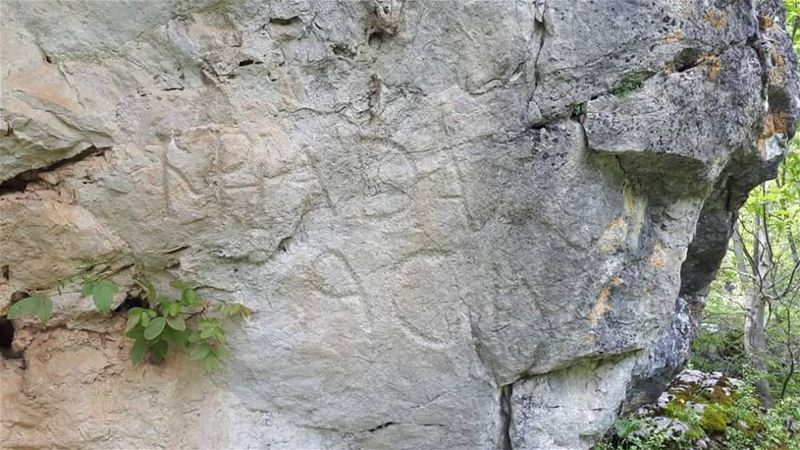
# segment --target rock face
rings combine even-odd
[[[605,431],[620,409],[644,401],[680,368],[709,283],[724,252],[736,211],[751,187],[774,174],[798,113],[796,65],[776,2],[689,0],[549,0],[189,1],[37,2],[2,1],[2,112],[0,147],[0,312],[27,292],[46,291],[54,301],[56,316],[46,325],[20,319],[9,354],[20,351],[23,358],[2,360],[2,447],[364,449],[585,449]],[[165,287],[175,277],[195,284],[209,300],[245,302],[256,314],[231,334],[232,359],[213,377],[176,354],[161,366],[130,366],[122,316],[104,317],[94,313],[74,279],[87,271],[87,263],[128,288],[134,270],[143,270]]]

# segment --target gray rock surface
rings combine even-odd
[[[0,312],[26,292],[48,289],[57,313],[48,326],[17,320],[14,345],[24,360],[2,360],[2,445],[76,448],[501,449],[586,448],[608,428],[619,408],[648,400],[682,365],[709,282],[720,262],[737,209],[752,186],[773,175],[798,114],[796,62],[774,2],[687,0],[472,0],[145,1],[71,2],[6,0],[1,4],[0,239]],[[209,300],[245,302],[256,313],[231,335],[232,356],[222,373],[207,378],[177,355],[161,366],[130,367],[121,317],[97,317],[75,283],[61,283],[84,272],[87,261],[128,288],[134,264],[166,287],[174,277],[193,283]]]

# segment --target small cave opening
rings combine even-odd
[[[15,329],[12,321],[8,320],[6,316],[0,316],[0,354],[3,358],[12,359],[18,359],[22,358],[22,353],[14,351],[12,346],[14,338]]]
[[[261,61],[250,59],[241,60],[238,64],[239,67],[245,67],[253,64],[258,65],[263,64],[263,62]]]
[[[694,48],[687,48],[680,51],[680,52],[674,59],[672,63],[676,72],[684,72],[697,66],[702,60],[703,53],[699,50]]]
[[[374,48],[379,47],[387,38],[387,34],[384,32],[379,30],[377,31],[373,31],[368,34],[368,45]]]
[[[137,293],[133,294],[129,294],[125,299],[118,307],[114,309],[114,312],[119,314],[126,315],[129,310],[135,307],[144,308],[149,308],[149,305],[146,299],[142,298],[141,293]]]

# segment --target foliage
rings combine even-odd
[[[660,449],[664,448],[668,440],[666,433],[662,430],[652,426],[647,420],[638,418],[623,418],[615,422],[612,432],[612,438],[597,444],[593,447],[593,450],[611,450],[615,449],[636,450],[641,450]]]
[[[786,12],[787,12],[786,23],[786,31],[792,39],[796,53],[800,53],[800,0],[785,0]]]
[[[91,296],[96,307],[100,312],[105,313],[110,312],[110,307],[113,301],[114,294],[118,292],[118,287],[113,281],[105,279],[98,280],[86,280],[82,289],[82,295],[87,297]]]
[[[7,315],[7,318],[11,320],[17,319],[27,315],[35,315],[44,323],[51,317],[53,306],[52,301],[46,296],[41,294],[37,294],[22,299],[11,306]]]
[[[742,377],[749,360],[744,344],[746,337],[743,332],[748,311],[747,296],[755,296],[765,302],[766,312],[763,323],[764,333],[764,350],[759,355],[763,360],[763,379],[767,382],[772,398],[800,396],[800,299],[800,258],[798,254],[800,231],[800,139],[796,138],[790,144],[791,149],[779,171],[777,179],[766,183],[753,191],[740,212],[738,231],[742,244],[739,254],[732,247],[726,256],[717,278],[712,285],[704,314],[703,323],[693,344],[691,366],[703,370],[718,370],[735,377]]]
[[[611,94],[617,96],[623,96],[640,88],[643,86],[643,83],[639,76],[635,75],[628,75],[618,82],[616,86],[610,91]]]
[[[575,102],[571,104],[570,103],[571,115],[573,117],[579,117],[585,114],[587,110],[587,106],[585,102]]]
[[[148,354],[156,363],[165,359],[170,348],[188,351],[190,359],[200,360],[210,372],[219,366],[220,359],[227,354],[223,324],[224,319],[236,317],[248,317],[252,311],[240,304],[210,304],[199,296],[195,290],[181,282],[174,282],[172,287],[179,290],[180,296],[170,297],[159,293],[151,283],[144,281],[139,281],[149,307],[133,307],[128,312],[128,318],[125,331],[127,336],[135,340],[131,353],[131,360],[138,365]]]
[[[225,333],[224,324],[227,319],[249,317],[253,311],[241,304],[225,303],[212,304],[201,298],[197,291],[179,280],[170,285],[180,293],[173,298],[158,291],[152,283],[140,278],[137,283],[141,290],[140,296],[146,305],[129,308],[124,334],[135,341],[129,354],[133,363],[138,364],[148,358],[156,364],[166,359],[171,348],[187,352],[190,359],[201,361],[207,371],[212,371],[219,367],[220,360],[228,354],[225,344]],[[91,297],[97,310],[109,315],[115,294],[119,292],[119,287],[113,280],[106,278],[86,278],[81,289],[83,297]],[[16,302],[9,310],[7,317],[12,320],[35,314],[44,324],[52,315],[53,303],[45,294],[35,294]]]
[[[725,402],[715,402],[707,397],[703,399],[695,398],[696,402],[673,399],[660,412],[662,416],[678,420],[687,426],[686,431],[679,435],[671,435],[658,426],[653,417],[631,417],[619,419],[607,439],[594,447],[594,450],[678,450],[698,448],[698,442],[704,441],[703,448],[751,450],[800,450],[800,398],[787,398],[768,411],[764,411],[760,406],[752,384],[746,383]]]

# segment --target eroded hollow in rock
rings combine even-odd
[[[116,308],[114,310],[115,313],[127,314],[129,310],[135,307],[144,308],[148,308],[149,306],[147,302],[141,295],[137,293],[138,294],[129,294],[121,304]]]
[[[86,159],[95,156],[100,155],[109,150],[109,148],[102,148],[91,146],[70,157],[58,160],[47,166],[33,169],[21,172],[10,178],[0,181],[0,195],[8,194],[16,192],[24,192],[27,188],[29,184],[35,182],[40,179],[39,174],[50,172]]]
[[[4,358],[13,359],[21,358],[21,353],[14,351],[12,346],[14,338],[15,329],[13,323],[4,316],[0,316],[0,353]]]

